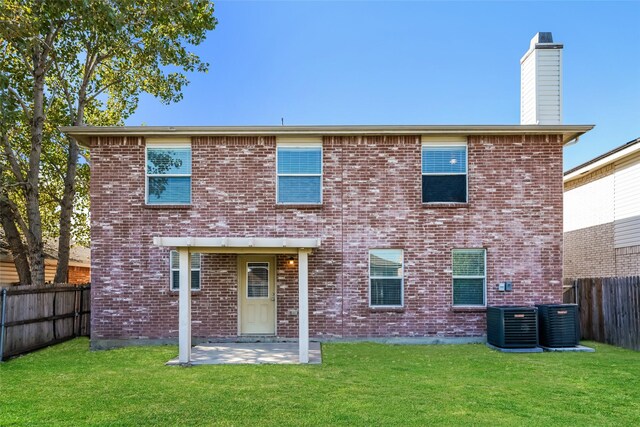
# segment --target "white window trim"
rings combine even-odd
[[[145,176],[145,205],[153,206],[172,205],[188,206],[192,204],[193,194],[192,178],[193,166],[193,157],[191,142],[159,142],[147,142],[145,146],[145,162],[144,166]],[[158,149],[156,148],[169,149],[177,148],[178,149],[189,148],[190,150],[191,173],[187,174],[148,174],[148,148]],[[149,185],[148,185],[150,177],[190,177],[190,198],[188,203],[149,203]]]
[[[374,248],[368,250],[368,273],[369,277],[368,284],[368,302],[369,308],[377,309],[392,308],[404,308],[404,249],[396,248]],[[377,250],[399,250],[401,254],[402,268],[402,272],[401,276],[371,276],[371,252]],[[397,279],[400,278],[401,282],[401,305],[372,305],[371,300],[371,281],[374,279]]]
[[[453,307],[462,308],[481,308],[487,306],[487,252],[486,248],[456,248],[451,250],[451,266],[452,270],[451,293],[451,303]],[[470,250],[483,251],[484,259],[484,276],[457,276],[453,275],[453,251],[468,251]],[[455,279],[483,279],[483,304],[479,305],[475,305],[465,304],[463,305],[454,303],[454,296],[453,287]]]
[[[175,292],[179,292],[179,284],[175,289],[173,286],[173,271],[179,271],[179,269],[172,269],[172,254],[178,251],[172,250],[169,253],[169,287],[170,291]],[[200,258],[200,268],[196,269],[192,268],[190,272],[196,271],[200,271],[199,279],[198,288],[195,289],[191,288],[191,284],[189,284],[192,292],[199,292],[202,287],[202,254],[200,253],[191,253],[190,256],[198,255]]]
[[[271,266],[271,262],[267,261],[256,261],[254,262],[248,262],[245,269],[246,273],[246,281],[245,279],[246,286],[245,293],[247,300],[268,300],[270,297],[269,292],[270,294],[270,284]],[[253,297],[249,296],[249,264],[267,264],[267,297]]]
[[[308,205],[315,206],[323,204],[323,156],[324,152],[322,143],[312,142],[307,143],[281,142],[277,142],[276,147],[276,204],[281,205]],[[282,174],[278,172],[278,153],[280,147],[287,148],[298,148],[309,149],[313,148],[315,149],[320,148],[320,163],[321,169],[319,174],[290,173]],[[298,176],[303,177],[307,176],[316,177],[320,177],[320,201],[316,203],[304,202],[279,202],[279,178],[282,176]]]
[[[469,202],[469,187],[468,183],[469,179],[469,166],[468,145],[466,142],[454,141],[449,142],[447,141],[434,142],[422,142],[420,154],[421,162],[421,193],[420,195],[421,203],[425,205],[450,204],[465,204]],[[465,202],[426,202],[422,200],[423,188],[423,181],[422,177],[427,176],[449,176],[453,175],[466,175],[465,190]],[[422,172],[424,169],[424,158],[423,153],[425,147],[432,148],[440,148],[463,147],[465,148],[465,156],[466,172],[462,173],[461,172],[451,173],[428,173]]]

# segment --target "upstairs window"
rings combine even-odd
[[[296,146],[285,145],[277,147],[277,204],[322,204],[322,146],[318,145],[306,146]]]
[[[453,306],[484,306],[486,301],[486,251],[483,249],[457,249],[452,251],[453,287]]]
[[[201,253],[191,253],[191,290],[201,290]],[[178,251],[170,251],[170,284],[171,290],[179,291],[179,280],[180,260]]]
[[[375,307],[399,307],[403,306],[403,251],[400,249],[374,249],[369,252],[370,257],[369,261],[370,277],[370,306]]]
[[[467,145],[430,145],[422,146],[422,203],[467,203]]]
[[[146,204],[186,205],[191,203],[191,146],[148,146],[146,150]]]

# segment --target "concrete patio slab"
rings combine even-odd
[[[579,346],[569,347],[551,347],[539,346],[546,352],[595,352],[595,348],[585,347],[587,346],[577,345]]]
[[[197,365],[220,364],[298,364],[298,343],[294,342],[281,342],[279,343],[209,343],[198,345],[192,348],[191,357],[191,365]],[[322,360],[320,343],[311,341],[309,351],[309,364],[320,364]],[[180,365],[177,357],[166,363],[168,365]]]
[[[494,350],[506,353],[542,353],[543,349],[539,347],[521,348],[504,348],[495,346],[491,344],[487,343],[486,346]]]

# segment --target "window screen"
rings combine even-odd
[[[156,148],[149,147],[147,150],[146,168],[147,180],[147,204],[189,204],[191,200],[191,147],[171,148]]]
[[[422,151],[422,203],[453,202],[467,202],[467,146],[423,146]]]
[[[248,263],[247,268],[247,298],[269,298],[269,263]]]
[[[486,279],[485,263],[486,257],[486,251],[483,249],[460,249],[452,251],[453,287],[453,304],[465,306],[485,306]]]
[[[322,200],[322,147],[317,146],[309,147],[292,147],[280,146],[277,152],[277,203],[284,203],[319,204]]]
[[[403,306],[403,251],[398,249],[376,249],[370,251],[370,257],[369,261],[370,269],[370,306]]]
[[[197,253],[191,253],[191,290],[200,290],[201,286],[201,254]],[[172,290],[179,290],[179,278],[180,260],[178,251],[170,251],[170,258],[171,270],[170,285]]]

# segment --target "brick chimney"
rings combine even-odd
[[[563,44],[554,43],[551,32],[539,32],[531,40],[529,49],[524,55],[521,60],[521,124],[526,125],[536,124],[545,125],[561,124],[562,120],[562,54]]]

